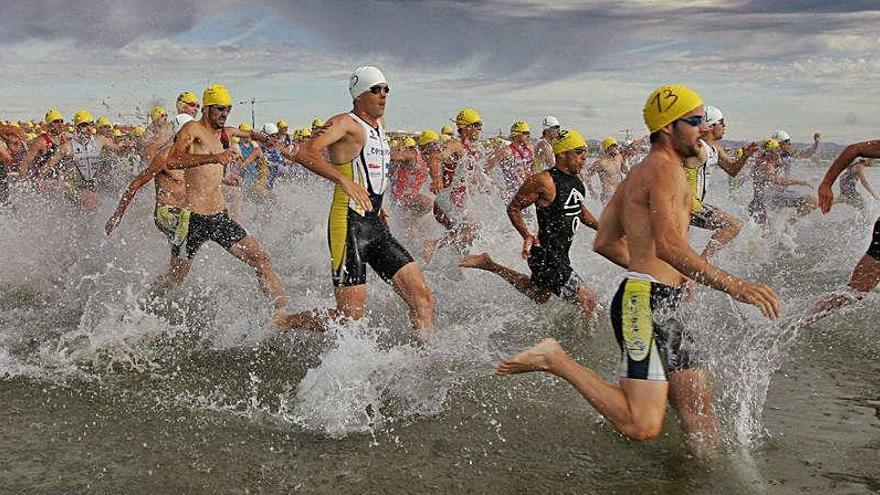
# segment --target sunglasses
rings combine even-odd
[[[81,129],[87,127],[91,126],[93,124],[90,122],[85,122],[77,125],[77,128]]]
[[[231,111],[232,107],[231,105],[228,106],[212,105],[209,107],[220,113],[228,113]]]
[[[199,108],[200,106],[200,104],[198,103],[186,103],[187,106],[195,108]]]
[[[677,119],[684,122],[693,127],[697,127],[701,126],[704,122],[705,117],[702,115],[695,115],[697,116],[685,117]]]
[[[781,144],[790,144],[790,139],[788,139],[780,141]]]
[[[374,94],[378,94],[383,93],[387,95],[390,93],[390,87],[388,86],[381,86],[377,85],[369,88],[370,93]]]
[[[482,127],[482,122],[478,122],[480,121],[469,124],[469,126],[474,128],[481,129]]]
[[[583,147],[579,147],[572,150],[575,153],[580,156],[586,154],[588,150],[587,149]]]

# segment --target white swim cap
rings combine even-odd
[[[172,125],[172,129],[175,135],[176,135],[183,126],[187,123],[191,121],[195,120],[190,114],[181,113],[174,118],[171,123]]]
[[[791,137],[790,136],[786,131],[782,130],[778,130],[771,136],[778,141],[782,142],[783,141],[790,141]]]
[[[560,126],[559,120],[555,116],[549,115],[544,117],[542,121],[542,127],[546,129],[547,128],[556,127]]]
[[[269,123],[264,124],[262,128],[262,132],[268,135],[272,135],[276,134],[280,131],[279,130],[276,124],[274,123],[269,122]]]
[[[707,105],[705,108],[705,117],[707,126],[711,126],[718,123],[725,118],[722,113],[717,107]]]
[[[349,89],[352,99],[356,98],[363,93],[367,91],[372,87],[379,84],[387,84],[385,77],[379,69],[373,66],[362,66],[357,68],[351,76],[349,85]]]

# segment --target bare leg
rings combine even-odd
[[[538,287],[533,283],[529,277],[497,263],[492,260],[488,253],[482,253],[478,255],[472,255],[466,256],[460,261],[459,266],[467,268],[475,268],[491,272],[500,276],[520,292],[532,299],[538,304],[542,304],[546,302],[552,294],[548,291]]]
[[[366,297],[366,284],[348,287],[337,287],[334,292],[338,307],[324,310],[315,309],[304,311],[290,315],[277,314],[273,319],[275,324],[280,331],[291,329],[301,329],[318,332],[327,332],[329,320],[341,320],[348,319],[357,320],[363,317]]]
[[[425,281],[423,273],[415,262],[410,262],[399,270],[392,278],[392,286],[408,306],[413,329],[417,331],[421,340],[427,340],[434,335],[434,321],[435,299]]]
[[[499,376],[534,371],[546,371],[568,381],[599,412],[608,419],[617,430],[628,437],[637,440],[648,440],[657,437],[661,431],[666,409],[666,400],[669,387],[668,382],[643,380],[621,379],[620,387],[609,384],[593,372],[582,367],[564,352],[556,340],[548,338],[536,345],[502,362],[495,371]]]
[[[859,261],[853,270],[848,286],[853,292],[849,294],[832,294],[824,298],[814,305],[810,311],[799,323],[806,325],[814,323],[828,315],[832,311],[848,305],[858,300],[865,294],[874,289],[880,280],[880,261],[866,254]]]
[[[181,258],[172,256],[166,272],[159,276],[152,284],[148,294],[150,299],[154,299],[158,297],[163,297],[169,289],[178,287],[183,283],[191,268],[191,261],[185,258]]]
[[[251,236],[248,236],[229,248],[229,252],[255,269],[257,274],[261,291],[273,299],[276,311],[280,311],[286,306],[288,299],[280,280],[273,270],[271,264],[271,259],[261,246],[257,240]]]
[[[742,226],[742,222],[738,219],[720,210],[716,210],[711,220],[709,225],[714,231],[702,255],[705,259],[709,259],[715,256],[718,252],[735,238],[740,233]]]
[[[581,286],[578,290],[576,298],[574,302],[578,307],[580,311],[580,315],[586,327],[592,326],[594,322],[594,316],[598,303],[598,297],[596,293],[585,286]]]
[[[670,405],[677,411],[681,425],[684,431],[686,442],[693,453],[701,458],[708,458],[717,449],[718,437],[717,425],[712,402],[712,397],[707,369],[702,368],[697,368],[668,373]]]

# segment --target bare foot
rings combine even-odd
[[[287,330],[294,329],[299,329],[317,332],[325,332],[327,329],[325,320],[319,315],[317,310],[313,310],[292,314],[286,314],[277,310],[273,315],[272,321],[275,331],[279,334]]]
[[[564,354],[565,352],[554,338],[546,338],[536,345],[521,352],[516,355],[505,360],[496,368],[496,374],[502,376],[519,373],[538,371],[545,371],[549,370],[550,359],[557,354]]]
[[[476,268],[481,269],[486,269],[492,261],[488,253],[485,252],[477,255],[469,255],[462,258],[459,263],[460,267]]]

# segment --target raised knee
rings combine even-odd
[[[640,441],[647,441],[652,440],[658,437],[662,430],[662,423],[648,423],[644,424],[638,424],[634,425],[624,432],[627,437],[633,440]]]

